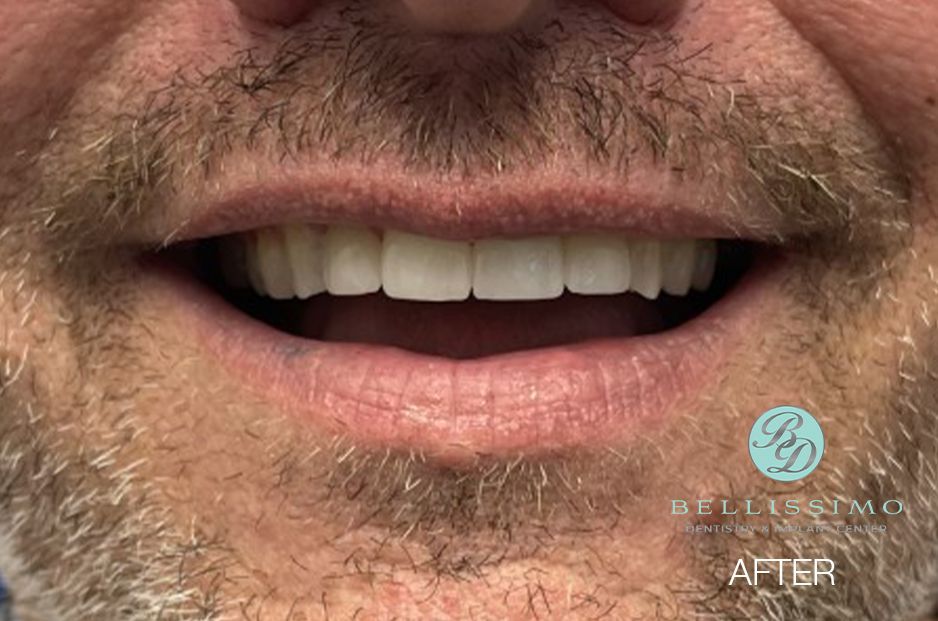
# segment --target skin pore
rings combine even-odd
[[[331,2],[289,30],[244,18],[225,3],[58,1],[8,3],[0,9],[0,262],[0,563],[23,619],[616,618],[927,618],[935,598],[938,361],[936,213],[938,146],[938,7],[850,0],[712,0],[693,3],[667,32],[626,26],[597,28],[596,7],[569,2],[552,23],[533,23],[509,40],[441,40],[411,32],[381,3]],[[209,196],[229,179],[338,164],[435,183],[587,171],[605,179],[665,170],[700,211],[736,225],[783,256],[777,297],[766,301],[733,357],[722,362],[700,394],[684,398],[677,418],[630,445],[546,456],[480,457],[462,468],[445,468],[426,455],[365,447],[286,415],[215,365],[182,329],[178,310],[143,260],[184,234]],[[884,536],[686,537],[669,513],[671,498],[902,498],[907,509]],[[815,413],[827,434],[828,453],[816,472],[795,489],[773,484],[751,469],[742,439],[758,412],[793,400]],[[735,559],[752,555],[835,559],[845,588],[730,590],[723,587]]]

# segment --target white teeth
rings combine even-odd
[[[544,237],[521,240],[492,240],[476,242],[475,249],[473,292],[477,298],[485,300],[525,300],[552,299],[561,296],[564,289],[563,266],[563,249],[560,237]]]
[[[658,298],[661,291],[662,281],[661,242],[654,240],[640,240],[631,243],[631,256],[632,277],[631,290],[648,299],[654,300]]]
[[[565,240],[564,254],[564,276],[567,289],[573,293],[591,295],[607,295],[624,293],[629,289],[631,278],[631,268],[629,244],[624,238],[612,235],[583,235],[570,237]]]
[[[680,296],[686,295],[690,290],[696,265],[696,242],[692,240],[684,240],[680,241],[671,241],[662,243],[662,254],[661,263],[663,272],[662,277],[662,287],[665,292],[671,295]]]
[[[320,230],[312,227],[299,225],[285,227],[284,235],[286,243],[287,254],[290,259],[292,267],[295,296],[301,299],[307,299],[326,290],[324,275],[325,243],[325,234]]]
[[[466,300],[470,295],[472,290],[472,247],[470,243],[441,240],[405,233],[387,232],[384,237],[382,276],[384,291],[389,297],[397,299],[438,302]]]
[[[381,239],[371,230],[358,227],[336,227],[329,228],[325,238],[325,261],[324,268],[326,288],[330,294],[340,296],[363,295],[379,291],[382,284],[381,266],[382,244]]]
[[[257,244],[256,249],[260,278],[269,297],[280,300],[293,298],[294,294],[293,277],[289,258],[286,251],[282,230],[278,229],[264,229],[257,232]]]
[[[382,236],[368,228],[345,226],[321,227],[290,225],[223,239],[219,247],[224,278],[233,287],[251,286],[258,294],[277,299],[306,299],[326,291],[339,296],[365,295],[384,289],[387,296],[397,299],[433,302],[462,301],[473,295],[482,300],[542,300],[558,298],[566,290],[579,295],[615,295],[631,291],[649,299],[657,299],[662,291],[675,296],[686,296],[691,289],[706,291],[713,282],[717,260],[717,243],[712,240],[632,240],[612,234],[597,234],[483,240],[472,243],[448,241],[408,233],[389,231]]]
[[[702,240],[697,243],[697,256],[696,263],[692,279],[692,285],[695,290],[700,291],[705,291],[710,288],[715,275],[717,260],[717,245],[715,241],[711,240]]]

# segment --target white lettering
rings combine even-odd
[[[732,576],[729,582],[730,586],[734,585],[734,581],[738,578],[743,577],[745,578],[746,582],[749,586],[753,586],[748,573],[746,565],[743,559],[739,559],[737,563]]]
[[[750,586],[759,586],[761,575],[769,576],[776,570],[778,574],[778,585],[783,587],[786,583],[795,586],[818,586],[820,577],[826,576],[826,582],[833,586],[837,584],[834,575],[835,567],[835,562],[829,559],[801,559],[753,558],[752,563],[752,569],[751,574],[745,559],[738,559],[729,582],[730,587],[737,581],[744,581]]]

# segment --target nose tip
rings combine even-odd
[[[530,12],[535,4],[545,0],[403,0],[418,26],[433,32],[453,34],[491,34],[512,28]]]
[[[243,15],[256,19],[286,26],[298,22],[310,10],[311,0],[231,0]]]
[[[678,14],[685,4],[687,0],[605,0],[605,4],[620,17],[632,23],[648,25],[666,23],[670,21]]]
[[[547,0],[395,0],[403,2],[418,27],[434,32],[460,34],[487,34],[509,29],[524,17],[535,3]],[[263,21],[285,25],[290,25],[302,19],[316,3],[312,0],[231,0],[243,15]]]
[[[554,0],[394,0],[403,2],[418,27],[433,32],[453,34],[490,34],[511,29],[536,9]],[[316,2],[312,0],[231,0],[243,14],[255,19],[288,26],[302,19]],[[684,4],[685,0],[602,0],[604,4],[620,16],[630,21],[641,23],[664,21],[670,16],[676,13],[676,9]]]

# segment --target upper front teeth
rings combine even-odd
[[[632,264],[630,244],[625,238],[613,235],[579,235],[568,237],[565,241],[564,279],[566,287],[573,293],[584,294],[615,294],[627,292],[632,282]]]
[[[477,242],[474,247],[475,265],[473,280],[473,291],[476,298],[489,300],[525,300],[552,299],[562,295],[564,288],[564,257],[561,239],[557,237],[544,237],[519,240],[488,240]]]
[[[368,228],[345,226],[323,227],[293,225],[266,229],[226,240],[222,247],[224,273],[231,283],[239,286],[248,283],[260,294],[277,299],[305,299],[326,291],[334,295],[362,295],[383,290],[390,298],[438,302],[466,300],[470,295],[487,300],[530,300],[558,298],[565,289],[577,294],[606,295],[632,291],[652,300],[663,291],[673,295],[686,295],[690,289],[706,290],[712,282],[716,265],[716,243],[711,240],[632,240],[609,234],[538,237],[514,240],[498,239],[469,242],[448,241],[407,233],[389,231],[381,235]]]
[[[401,232],[387,232],[384,236],[382,263],[382,281],[385,293],[391,298],[433,301],[437,302],[466,300],[473,288],[473,254],[471,245],[467,243],[441,240]]]
[[[382,239],[370,229],[337,226],[329,228],[326,234],[323,252],[324,278],[326,290],[335,295],[361,295],[380,291],[382,284]]]

